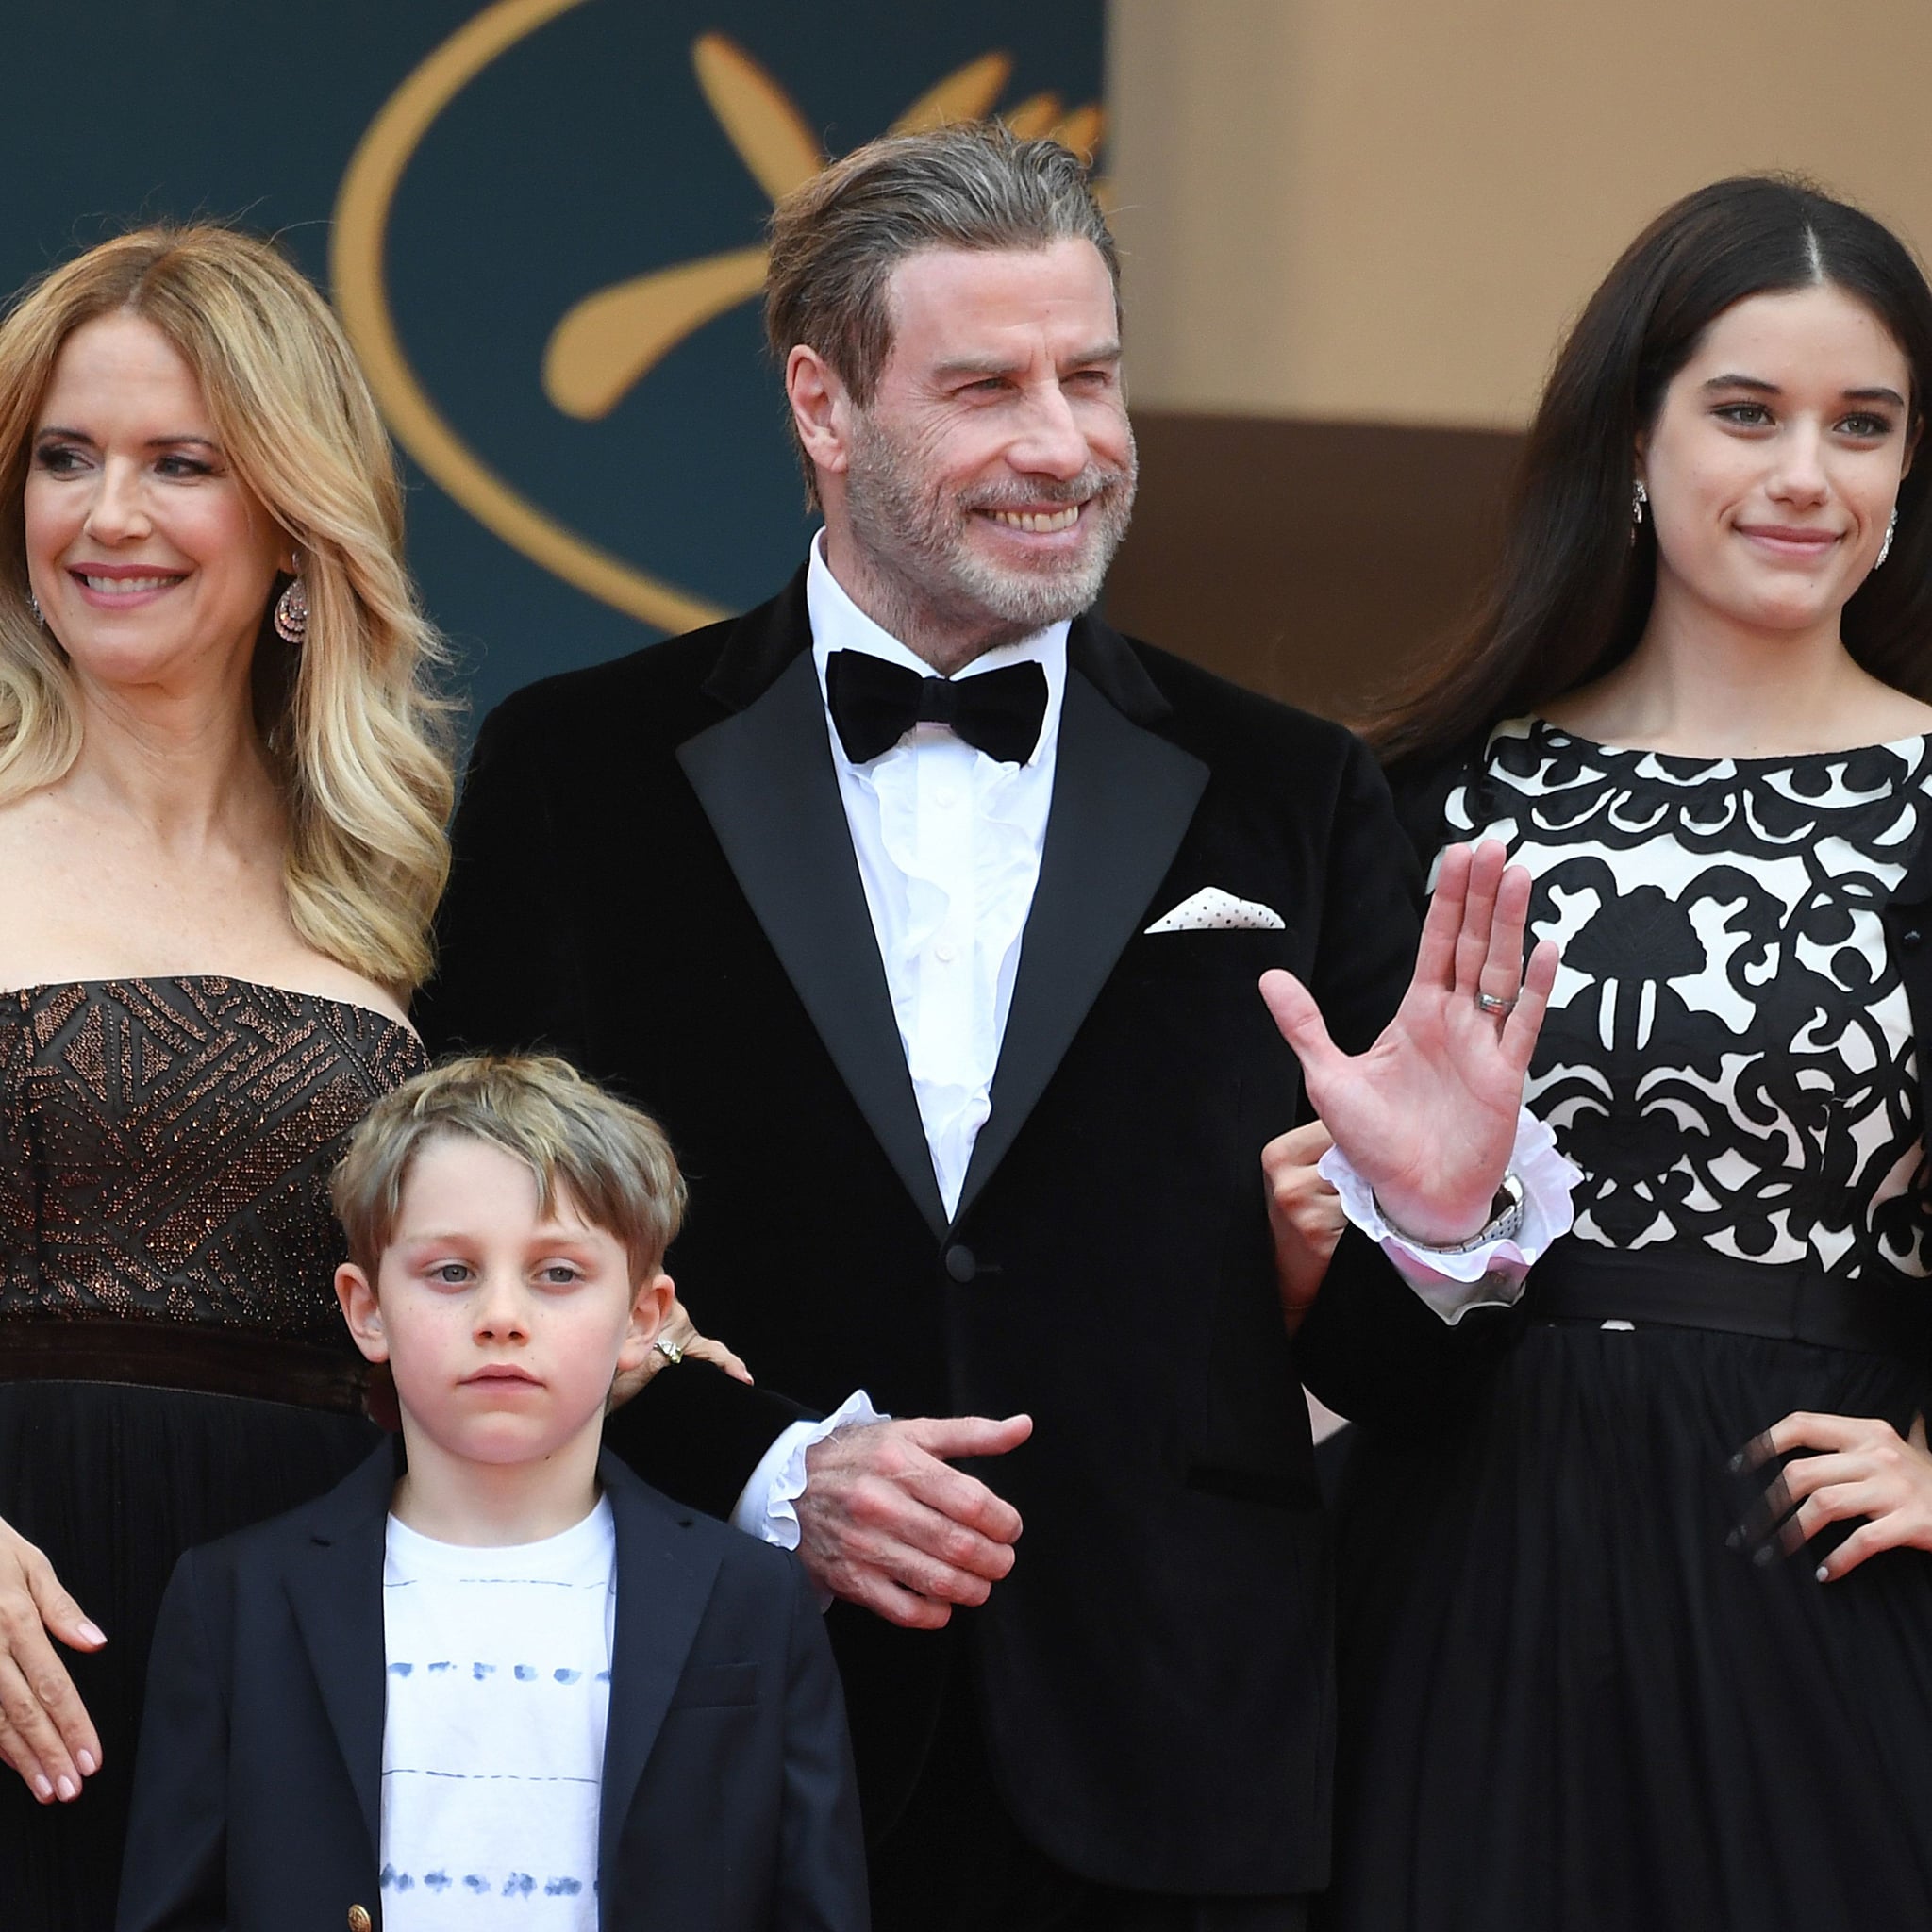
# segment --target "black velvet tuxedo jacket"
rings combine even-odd
[[[698,1323],[747,1359],[757,1391],[691,1364],[660,1376],[606,1436],[671,1493],[724,1513],[783,1424],[863,1388],[894,1415],[1031,1413],[1032,1441],[978,1471],[1025,1519],[1014,1572],[943,1635],[904,1632],[841,1604],[831,1612],[871,1834],[889,1829],[919,1768],[953,1652],[971,1655],[995,1779],[1028,1836],[1067,1868],[1114,1885],[1182,1893],[1307,1891],[1325,1879],[1331,1731],[1329,1558],[1299,1376],[1349,1414],[1381,1413],[1455,1379],[1479,1324],[1442,1325],[1360,1237],[1347,1237],[1295,1352],[1283,1333],[1258,1161],[1264,1141],[1302,1118],[1299,1072],[1255,990],[1264,968],[1288,965],[1311,985],[1339,1041],[1359,1050],[1393,1012],[1415,956],[1417,875],[1378,772],[1352,737],[1081,619],[1073,625],[1051,819],[987,1120],[950,1223],[938,1193],[832,765],[801,574],[778,599],[740,618],[517,693],[485,722],[457,823],[455,872],[440,925],[441,976],[418,1012],[433,1048],[548,1043],[651,1108],[667,1125],[690,1175],[693,1207],[669,1263]],[[1274,908],[1285,930],[1143,930],[1206,886]]]
[[[358,1905],[380,1932],[379,1835],[385,1666],[382,1593],[386,1515],[397,1473],[387,1444],[324,1498],[183,1557],[165,1597],[155,1638],[117,1925],[125,1932],[341,1932]],[[796,1563],[655,1493],[607,1453],[600,1471],[615,1521],[618,1592],[600,1822],[599,1923],[606,1932],[863,1932],[868,1921],[858,1802],[837,1676],[808,1582]]]

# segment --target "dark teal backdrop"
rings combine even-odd
[[[697,607],[738,608],[771,592],[799,561],[808,528],[752,301],[728,308],[678,341],[599,418],[569,413],[545,392],[545,344],[575,305],[615,284],[755,246],[771,199],[753,167],[780,171],[802,133],[834,155],[884,129],[938,82],[1042,126],[1100,100],[1103,0],[984,0],[964,9],[856,0],[103,0],[83,7],[19,0],[0,10],[0,60],[10,106],[0,125],[0,285],[13,289],[49,263],[138,218],[218,215],[275,232],[325,287],[345,263],[330,231],[353,156],[395,176],[373,246],[365,219],[348,265],[392,336],[397,368],[377,375],[385,408],[411,457],[410,557],[433,613],[461,649],[477,712],[534,675],[615,655],[662,633],[676,608],[652,604],[653,583]],[[598,595],[526,533],[541,525],[573,555],[599,553],[621,583]],[[693,53],[711,35],[708,95]]]

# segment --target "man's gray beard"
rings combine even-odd
[[[921,636],[973,634],[981,650],[1082,613],[1097,600],[1109,564],[1128,528],[1136,484],[1132,445],[1124,470],[1091,464],[1081,475],[1065,483],[1042,479],[1000,490],[990,486],[956,498],[923,485],[904,446],[861,413],[856,426],[844,489],[855,542],[878,591],[892,608],[874,614],[891,633],[917,649]],[[968,519],[980,510],[1083,501],[1086,542],[1078,555],[1042,569],[1005,569],[974,551],[968,538]]]

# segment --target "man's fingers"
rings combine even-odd
[[[1005,1572],[987,1567],[993,1559],[991,1551],[1002,1550],[1019,1539],[1023,1525],[1019,1511],[982,1481],[929,1457],[921,1464],[910,1465],[888,1485],[891,1493],[908,1500],[947,1528],[957,1530],[971,1541],[958,1545],[957,1555],[942,1546],[937,1528],[916,1535],[913,1540],[947,1560],[966,1565],[994,1577]]]
[[[903,1424],[905,1437],[931,1456],[947,1461],[960,1457],[984,1457],[1004,1454],[1024,1442],[1032,1432],[1032,1419],[1024,1414],[996,1420],[979,1417],[921,1418],[909,1420]]]
[[[1317,1079],[1321,1069],[1343,1058],[1330,1038],[1314,998],[1296,977],[1281,969],[1272,969],[1259,977],[1259,991],[1280,1033],[1300,1060],[1306,1082]]]
[[[953,1613],[950,1602],[926,1596],[906,1588],[889,1576],[870,1567],[853,1566],[844,1577],[816,1578],[825,1589],[899,1626],[911,1629],[935,1630],[944,1627]]]

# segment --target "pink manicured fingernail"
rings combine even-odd
[[[80,1770],[84,1775],[91,1775],[97,1770],[97,1762],[91,1753],[83,1749],[76,1754],[76,1761]]]
[[[35,1790],[43,1802],[50,1802],[55,1795],[53,1784],[43,1775],[35,1775],[33,1782]]]
[[[83,1621],[79,1626],[80,1633],[88,1641],[97,1644],[105,1644],[108,1641],[106,1633],[91,1621]]]
[[[1815,1573],[1816,1580],[1822,1583],[1829,1582],[1829,1572],[1826,1566],[1821,1565]]]
[[[57,1790],[62,1801],[70,1801],[77,1795],[79,1787],[73,1779],[64,1774],[58,1780]]]

